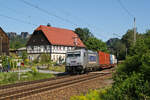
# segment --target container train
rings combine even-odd
[[[109,68],[115,66],[117,64],[117,60],[114,55],[109,54],[104,52],[98,51],[99,52],[95,52],[88,50],[83,49],[80,49],[76,50],[68,51],[66,54],[66,66],[65,68],[66,72],[71,73],[85,73],[91,71],[95,71],[100,69]]]

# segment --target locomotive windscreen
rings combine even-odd
[[[67,57],[80,57],[80,52],[71,52],[67,54]]]

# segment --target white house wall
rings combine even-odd
[[[27,53],[29,54],[30,58],[31,58],[33,59],[31,60],[36,59],[36,55],[35,57],[34,54],[37,55],[38,54],[47,53],[51,53],[51,60],[56,61],[60,60],[59,59],[59,58],[64,59],[64,62],[66,57],[66,52],[70,50],[73,50],[74,48],[75,47],[67,46],[53,45],[49,45],[43,46],[45,45],[40,45],[38,46],[28,46],[27,49]]]

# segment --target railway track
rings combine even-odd
[[[18,98],[24,97],[27,96],[38,93],[45,91],[51,90],[66,86],[81,82],[85,81],[99,77],[103,76],[107,74],[111,74],[109,73],[100,73],[96,74],[92,73],[90,74],[86,74],[74,76],[64,76],[56,78],[40,80],[38,81],[27,82],[23,83],[24,84],[18,83],[13,85],[7,86],[3,86],[6,88],[0,89],[0,100],[13,100],[11,99],[16,100]]]

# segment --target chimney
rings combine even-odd
[[[46,25],[49,27],[51,27],[51,24],[49,23]]]

